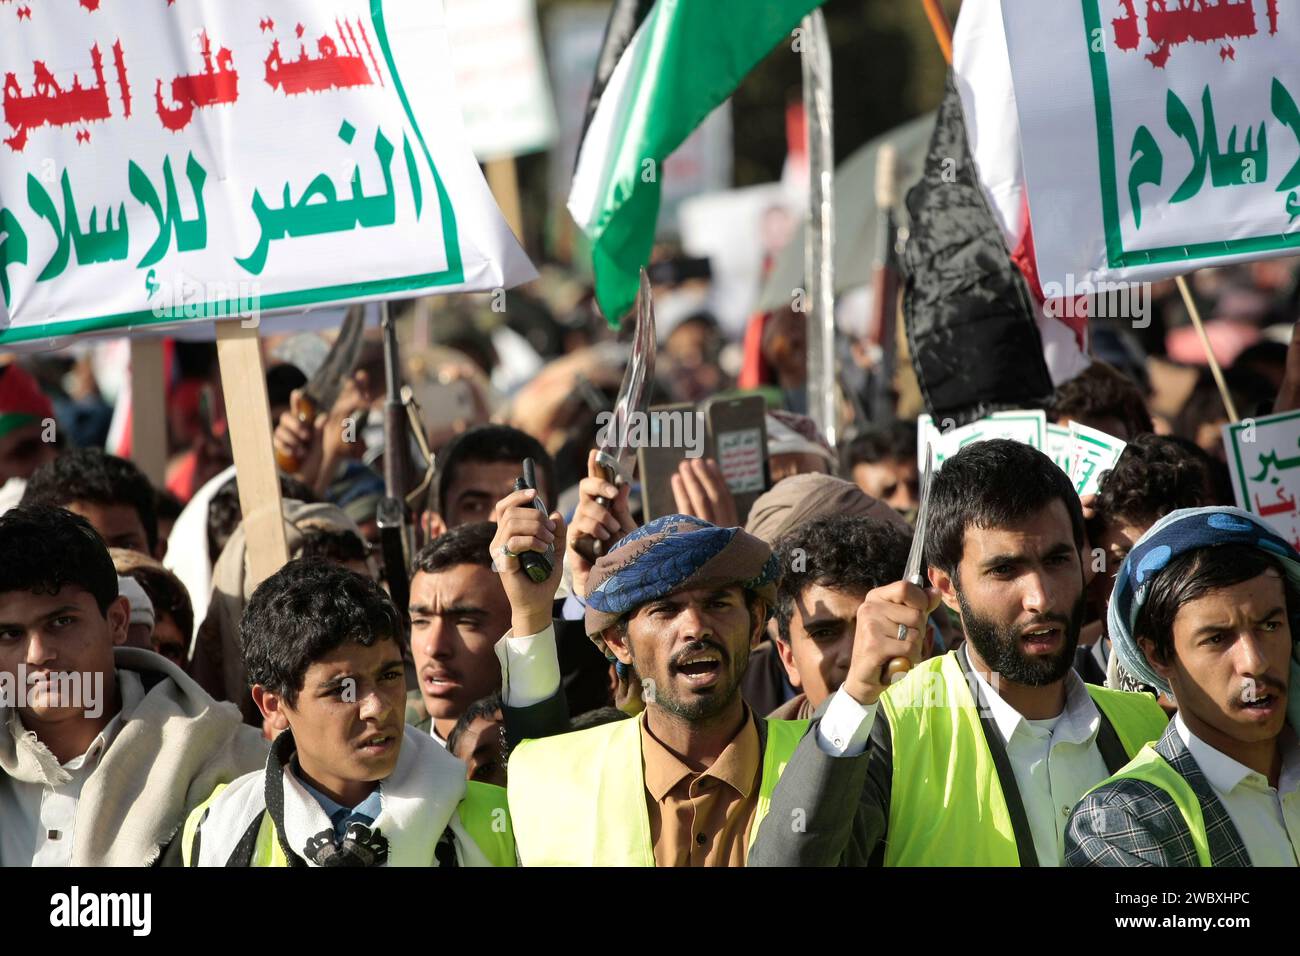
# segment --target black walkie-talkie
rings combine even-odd
[[[545,552],[525,551],[518,555],[521,565],[530,578],[537,583],[545,582],[550,578],[553,568],[554,544],[552,543]],[[515,480],[514,491],[529,489],[536,490],[535,464],[532,458],[525,458],[522,463],[523,476]],[[548,509],[538,493],[533,499],[533,505],[544,518],[549,518]]]

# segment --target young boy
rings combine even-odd
[[[240,623],[244,662],[256,704],[276,735],[265,769],[245,776],[217,792],[188,818],[184,836],[185,864],[204,866],[456,866],[513,865],[516,856],[503,789],[466,780],[466,767],[432,739],[404,725],[405,684],[398,612],[375,582],[333,564],[297,559],[257,587]]]
[[[125,647],[131,607],[118,591],[118,579],[108,550],[90,522],[61,508],[22,505],[0,516],[0,866],[138,866],[180,863],[179,833],[190,812],[217,787],[261,765],[267,748],[259,732],[242,724],[233,705],[216,703],[173,663],[147,650]]]

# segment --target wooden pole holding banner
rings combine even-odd
[[[1218,388],[1226,411],[1232,424],[1240,420],[1235,405],[1228,390],[1222,371],[1212,350],[1211,344],[1203,324],[1199,309],[1185,276],[1177,276],[1176,282],[1186,308],[1204,349],[1211,372]]]
[[[130,339],[131,401],[131,454],[135,463],[156,488],[164,487],[167,459],[168,427],[166,413],[166,399],[163,342],[160,337]]]
[[[488,160],[485,164],[486,174],[489,187],[508,224],[518,240],[523,243],[523,221],[516,163],[512,157]]]
[[[926,15],[946,61],[950,66],[953,61],[952,28],[946,13],[939,0],[922,0]]]
[[[246,539],[247,572],[254,588],[288,561],[279,481],[271,440],[271,425],[269,401],[257,327],[238,320],[225,320],[216,322],[217,347],[230,432]]]

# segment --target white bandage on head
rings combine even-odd
[[[130,618],[130,624],[146,624],[152,633],[155,623],[155,612],[150,598],[136,579],[130,576],[118,576],[119,594],[129,600],[131,609]]]

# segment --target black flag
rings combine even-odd
[[[951,418],[960,426],[998,409],[1046,407],[1054,390],[1034,316],[1034,304],[1023,276],[1013,263],[981,187],[969,148],[960,98],[950,70],[945,99],[940,107],[922,179],[907,194],[912,229],[903,256],[905,327],[912,361],[926,407],[936,424]]]

